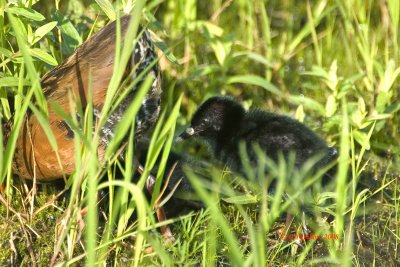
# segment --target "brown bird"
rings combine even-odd
[[[116,23],[112,22],[99,31],[77,48],[75,52],[62,63],[44,76],[41,81],[43,91],[48,103],[54,103],[72,115],[78,116],[76,111],[70,111],[70,104],[69,95],[75,95],[85,109],[89,95],[89,87],[92,91],[94,112],[94,118],[99,119],[103,107],[108,86],[112,76],[115,56],[116,40]],[[57,143],[59,151],[54,151],[36,116],[31,112],[27,112],[16,145],[12,168],[14,173],[24,178],[33,179],[35,175],[38,181],[49,181],[70,175],[75,169],[74,135],[70,125],[48,105],[48,121]],[[125,71],[123,81],[134,81],[139,74],[144,73],[142,80],[149,75],[154,78],[152,85],[144,99],[135,121],[136,138],[140,137],[158,118],[160,106],[161,84],[161,74],[158,64],[153,64],[157,60],[157,56],[147,31],[139,27],[138,33],[143,32],[139,37]],[[113,136],[116,125],[135,97],[141,82],[132,88],[124,99],[109,116],[100,131],[100,142],[98,152],[99,158],[101,159],[110,140]],[[124,40],[130,17],[126,16],[121,18],[121,39]],[[61,167],[57,158],[57,152],[61,162]],[[91,76],[91,84],[89,84],[89,76]],[[12,127],[10,122],[8,128]]]

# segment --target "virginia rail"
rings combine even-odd
[[[116,22],[112,22],[100,30],[76,49],[77,50],[62,63],[44,76],[41,81],[41,86],[48,103],[53,102],[66,111],[70,111],[70,102],[69,97],[70,93],[77,96],[84,109],[88,99],[89,87],[92,91],[94,112],[94,119],[99,118],[103,106],[108,86],[112,76],[115,56],[116,40]],[[73,130],[48,104],[48,120],[58,146],[58,152],[61,162],[61,167],[57,159],[56,153],[53,149],[37,118],[29,112],[25,117],[16,145],[13,163],[13,172],[21,177],[32,179],[36,176],[37,181],[49,181],[70,175],[75,169]],[[138,33],[144,32],[138,37],[137,42],[127,66],[123,79],[133,81],[141,73],[145,74],[140,81],[149,75],[154,78],[152,85],[144,99],[135,121],[136,138],[140,137],[158,118],[160,106],[161,84],[161,74],[158,64],[153,64],[158,59],[148,32],[139,27]],[[104,126],[100,131],[100,141],[98,154],[101,159],[109,141],[113,136],[115,127],[123,114],[133,100],[141,82],[139,82],[127,95],[114,111],[110,114]],[[129,22],[130,16],[121,17],[121,40],[124,41],[125,35]],[[71,110],[70,115],[77,115]],[[89,76],[91,76],[91,83],[89,86]],[[13,126],[9,123],[9,127]]]
[[[257,143],[267,156],[277,162],[279,153],[283,153],[286,159],[290,153],[294,152],[296,157],[295,162],[295,167],[300,167],[309,159],[315,155],[319,154],[323,154],[323,158],[317,163],[316,168],[324,166],[334,160],[338,154],[336,149],[328,147],[325,142],[311,130],[307,127],[299,122],[289,117],[257,109],[246,112],[242,106],[230,97],[219,96],[210,98],[201,105],[195,113],[191,121],[191,126],[184,131],[177,140],[186,139],[193,137],[203,140],[210,146],[215,157],[234,171],[244,174],[241,157],[239,151],[239,143],[243,140],[246,144],[246,148],[249,159],[253,166],[257,161],[257,156],[252,147],[252,143]]]

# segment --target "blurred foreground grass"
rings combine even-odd
[[[265,188],[217,168],[210,170],[211,191],[205,191],[195,174],[187,172],[207,210],[170,220],[177,241],[167,246],[159,235],[153,213],[141,191],[144,179],[137,185],[129,183],[129,164],[112,162],[106,169],[93,163],[82,179],[72,179],[68,187],[78,193],[56,198],[65,185],[39,185],[33,188],[30,182],[12,179],[9,160],[13,147],[2,146],[0,153],[0,179],[7,182],[9,191],[2,195],[0,210],[0,265],[49,265],[51,261],[68,264],[114,263],[118,265],[241,266],[330,265],[395,266],[400,264],[399,157],[399,96],[400,81],[399,25],[400,7],[398,1],[303,1],[259,1],[231,0],[196,1],[192,0],[162,1],[135,1],[145,5],[140,20],[154,32],[153,36],[165,54],[162,58],[164,98],[162,106],[168,127],[163,130],[161,121],[152,139],[155,156],[163,144],[170,145],[176,122],[178,131],[187,123],[199,104],[210,96],[223,94],[235,96],[247,107],[259,107],[292,116],[308,125],[341,151],[338,176],[328,187],[322,188],[317,177],[302,176],[302,172],[295,172],[285,163],[279,163],[267,178],[277,180],[279,185],[275,194],[267,197]],[[17,110],[13,119],[21,117],[32,98],[40,103],[37,82],[40,77],[72,53],[75,48],[122,10],[129,12],[133,6],[131,1],[110,4],[107,0],[89,1],[8,1],[0,0],[0,93],[3,118],[7,119]],[[300,226],[302,217],[300,208],[303,203],[313,208],[304,216],[314,235],[333,237],[322,240],[282,240],[277,230],[283,224],[285,211],[297,214],[294,226]],[[109,181],[99,187],[121,187],[127,190],[115,190],[115,200],[98,207],[90,200],[92,217],[82,217],[81,210],[97,192],[99,176],[105,174]],[[175,150],[198,156],[206,153],[199,144],[174,146]],[[183,93],[180,115],[176,119],[179,97]],[[14,97],[15,105],[10,107],[6,97]],[[146,246],[152,246],[154,253],[145,253]],[[116,177],[117,168],[122,170],[122,177]],[[117,178],[127,181],[112,182]]]

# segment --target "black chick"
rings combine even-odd
[[[278,161],[278,155],[282,152],[287,160],[290,153],[295,153],[295,166],[299,169],[308,159],[321,153],[322,159],[315,165],[314,169],[324,166],[336,159],[338,153],[336,149],[328,147],[324,141],[311,130],[307,127],[299,122],[289,117],[257,109],[246,112],[242,106],[230,97],[219,96],[210,98],[201,105],[195,113],[191,121],[191,126],[177,138],[177,141],[194,137],[204,140],[211,148],[212,152],[216,159],[227,165],[232,170],[244,174],[242,162],[239,150],[239,142],[245,141],[248,156],[250,161],[253,165],[257,163],[257,156],[253,148],[254,143],[258,144],[264,153],[274,161]]]

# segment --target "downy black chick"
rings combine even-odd
[[[244,174],[242,162],[239,150],[239,142],[244,141],[246,145],[247,154],[252,165],[256,165],[258,157],[253,148],[253,144],[258,144],[263,152],[274,161],[278,161],[278,156],[281,152],[287,160],[290,153],[295,153],[295,167],[299,168],[308,160],[314,156],[321,155],[321,158],[314,167],[315,170],[326,165],[335,160],[338,154],[337,149],[332,147],[328,147],[325,142],[311,130],[301,123],[291,118],[286,116],[257,109],[253,109],[247,112],[239,103],[229,97],[217,96],[209,99],[202,104],[195,113],[191,121],[191,126],[177,138],[177,141],[190,138],[197,138],[206,142],[211,148],[212,152],[216,159],[220,161],[234,171]]]

